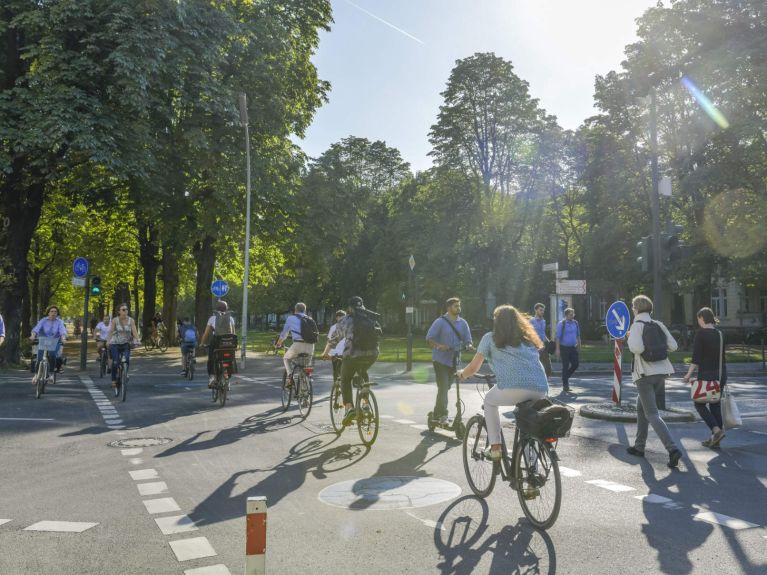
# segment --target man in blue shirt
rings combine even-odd
[[[440,418],[440,423],[446,423],[448,419],[448,394],[457,366],[457,362],[461,349],[465,346],[467,350],[473,349],[471,332],[468,323],[460,317],[461,309],[460,299],[455,297],[447,300],[446,304],[447,312],[435,320],[426,334],[426,340],[432,348],[432,357],[438,388],[435,406],[433,412],[433,418]]]
[[[534,307],[534,315],[529,321],[534,328],[544,347],[539,350],[539,355],[542,366],[543,365],[547,378],[550,377],[552,372],[550,356],[546,346],[551,342],[546,335],[546,321],[544,317],[546,306],[541,303],[536,303]]]
[[[292,370],[291,361],[297,355],[303,353],[313,355],[314,351],[314,343],[307,343],[302,336],[301,327],[301,317],[306,316],[306,305],[300,302],[295,305],[294,314],[289,316],[286,321],[282,331],[276,343],[278,347],[290,336],[294,342],[287,350],[283,358],[286,374],[289,376]]]
[[[2,346],[4,342],[5,336],[5,329],[4,322],[1,314],[0,317],[0,346]]]
[[[578,322],[574,319],[575,315],[575,310],[568,307],[565,311],[565,319],[560,322],[557,326],[556,333],[556,354],[560,356],[562,364],[562,380],[564,392],[570,392],[569,379],[579,366],[579,350],[581,343],[580,331]]]

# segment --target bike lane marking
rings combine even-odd
[[[40,521],[25,528],[24,531],[35,531],[58,532],[67,532],[80,533],[97,525],[99,523],[91,522],[79,522],[57,521],[49,521]]]

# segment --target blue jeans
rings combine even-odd
[[[118,368],[120,363],[120,358],[123,353],[126,359],[126,364],[129,365],[130,359],[130,343],[124,344],[111,344],[110,349],[112,360],[112,364],[111,377],[113,382],[116,381]]]

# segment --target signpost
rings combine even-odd
[[[211,293],[215,296],[219,298],[226,296],[229,291],[229,284],[224,280],[219,279],[214,281],[211,285]]]
[[[73,263],[73,272],[75,277],[79,278],[83,278],[87,276],[89,271],[89,262],[86,258],[80,257],[76,257]]]
[[[556,283],[556,293],[559,295],[572,294],[570,295],[578,294],[582,295],[587,293],[586,284],[586,280],[580,280],[558,279]]]
[[[87,350],[87,329],[89,318],[89,298],[90,294],[89,283],[89,273],[90,269],[88,259],[81,257],[75,257],[72,267],[74,276],[72,282],[75,287],[85,287],[84,302],[83,323],[81,337],[80,360],[80,370],[84,372],[86,368]]]
[[[614,358],[614,378],[613,385],[612,400],[616,405],[620,405],[621,395],[622,369],[622,355],[623,339],[628,331],[630,324],[630,314],[627,305],[622,301],[616,301],[610,307],[607,312],[605,319],[605,323],[608,333],[615,339]]]

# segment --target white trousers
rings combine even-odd
[[[283,360],[286,372],[290,375],[292,368],[290,361],[299,354],[304,353],[312,355],[314,352],[314,344],[312,344],[300,341],[301,342],[294,342],[286,351]]]
[[[511,406],[527,400],[535,400],[543,398],[545,395],[533,390],[514,388],[499,389],[496,385],[487,392],[484,401],[484,412],[490,444],[500,444],[502,435],[499,408],[501,406]]]

